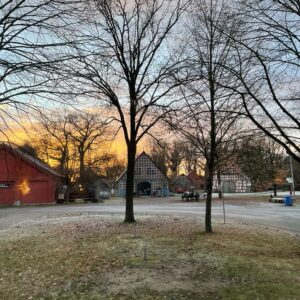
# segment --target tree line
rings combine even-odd
[[[113,140],[112,136],[113,131],[107,118],[104,118],[97,113],[91,112],[63,111],[63,113],[54,113],[50,116],[40,115],[29,134],[33,137],[30,142],[26,142],[20,146],[20,149],[45,162],[57,170],[66,179],[65,183],[67,187],[66,195],[68,201],[68,197],[71,192],[88,192],[92,184],[97,178],[102,176],[112,182],[125,170],[125,164],[123,160],[109,150]]]
[[[47,0],[2,0],[0,4],[0,103],[2,128],[9,124],[7,115],[15,122],[22,123],[17,115],[39,111],[42,105],[47,109],[61,103],[78,107],[105,107],[109,113],[109,122],[114,122],[123,134],[127,149],[127,188],[125,222],[134,222],[133,191],[135,157],[138,143],[147,135],[151,135],[157,124],[164,124],[163,128],[187,139],[192,146],[205,160],[207,176],[207,192],[205,230],[212,233],[211,206],[214,174],[227,152],[234,151],[235,143],[245,137],[252,138],[257,132],[262,133],[282,147],[296,161],[300,162],[299,129],[299,90],[298,86],[300,6],[297,0],[238,0],[230,2],[223,0],[136,0],[132,1],[118,0],[65,1]],[[71,139],[79,152],[79,162],[85,151],[77,135]],[[82,127],[75,130],[81,132]],[[96,120],[101,125],[102,120]]]
[[[277,187],[289,187],[286,178],[291,176],[290,171],[290,162],[288,157],[282,147],[267,137],[261,135],[257,135],[250,138],[246,136],[235,142],[233,148],[222,148],[216,164],[214,176],[214,192],[219,191],[219,198],[223,198],[221,183],[221,176],[233,170],[246,176],[251,180],[251,191],[256,192],[266,191],[272,189],[275,197],[277,194]],[[163,141],[153,141],[150,148],[150,154],[152,159],[164,174],[169,176],[171,182],[178,176],[191,171],[195,171],[203,176],[207,175],[206,169],[207,167],[205,158],[189,141],[189,139],[182,139],[171,142]],[[298,164],[293,162],[294,167],[297,168]],[[296,183],[300,180],[295,179]]]

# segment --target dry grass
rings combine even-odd
[[[202,233],[199,220],[167,217],[144,217],[136,224],[121,224],[122,217],[86,216],[44,220],[0,233],[0,299],[300,299],[300,242],[299,237],[274,231],[264,231],[260,228],[228,225],[216,227],[213,235]],[[147,259],[144,258],[145,247]]]

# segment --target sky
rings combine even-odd
[[[9,128],[6,127],[2,133],[0,133],[0,141],[7,141],[20,145],[30,142],[29,143],[38,138],[37,133],[39,132],[37,123],[33,121],[31,123],[29,120],[23,121],[23,127],[14,123],[10,122],[9,124]],[[123,134],[121,130],[111,143],[108,143],[104,146],[109,153],[116,154],[118,158],[122,160],[126,160],[127,154],[126,145]],[[139,143],[137,152],[140,153],[144,151],[148,152],[149,150],[148,141],[146,137]]]

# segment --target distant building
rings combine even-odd
[[[171,190],[174,192],[179,193],[183,193],[187,191],[190,191],[193,184],[189,178],[186,175],[182,174],[173,179],[171,183]]]
[[[241,170],[237,167],[232,166],[223,170],[220,176],[221,178],[221,185],[220,187],[222,192],[227,193],[236,193],[251,192],[251,179],[241,172]],[[215,175],[213,181],[213,189],[215,190],[219,190],[218,180],[217,179],[217,175]]]
[[[205,189],[206,185],[205,177],[203,176],[199,176],[196,172],[195,170],[191,170],[187,176],[189,180],[190,180],[192,184],[191,189],[197,191],[203,191]]]
[[[134,182],[134,191],[135,195],[142,196],[151,196],[149,195],[158,196],[169,196],[169,184],[168,179],[161,171],[151,158],[143,151],[136,159],[135,163]],[[123,172],[123,173],[115,183],[115,195],[117,196],[124,197],[126,194],[126,182],[127,170]]]
[[[99,176],[93,181],[93,182],[90,187],[90,188],[94,193],[96,199],[100,199],[102,197],[100,196],[106,194],[109,199],[111,192],[111,183],[108,179],[107,177]]]
[[[2,143],[0,145],[0,205],[27,204],[53,204],[57,202],[58,193],[64,182],[64,177],[58,173],[49,166],[31,155],[21,150],[12,144]]]

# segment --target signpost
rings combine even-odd
[[[295,189],[294,178],[293,169],[292,158],[290,154],[290,163],[291,171],[292,181],[292,185],[293,197],[295,200]]]
[[[222,192],[223,183],[222,182],[219,186],[218,184],[218,191],[222,193],[222,197],[223,211],[223,219],[225,225],[226,222],[225,211],[225,207],[224,194]]]

